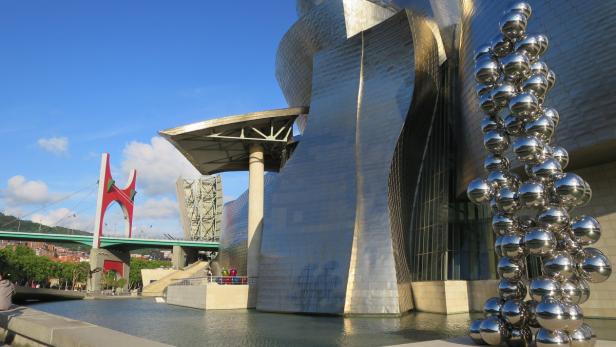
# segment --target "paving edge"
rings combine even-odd
[[[28,346],[99,347],[107,346],[122,347],[150,346],[155,347],[169,347],[169,345],[145,339],[85,322],[47,313],[23,306],[15,306],[11,309],[6,311],[0,311],[0,341],[10,346]]]

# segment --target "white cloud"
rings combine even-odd
[[[69,145],[68,137],[52,137],[50,138],[42,138],[38,139],[37,144],[44,150],[56,155],[61,155],[67,153]]]
[[[178,209],[179,210],[177,201],[167,198],[163,198],[161,199],[148,199],[142,204],[135,205],[135,219],[165,219],[170,218],[179,219]]]
[[[153,137],[149,143],[144,143],[136,141],[131,142],[124,148],[123,153],[122,169],[127,176],[132,168],[137,170],[137,181],[138,189],[143,189],[145,194],[149,195],[168,194],[175,194],[175,183],[178,177],[199,177],[200,175],[196,169],[168,142],[161,137]]]
[[[67,208],[59,208],[43,214],[41,213],[34,214],[27,219],[29,219],[34,222],[53,227],[56,226],[60,226],[78,230],[89,231],[92,230],[84,230],[92,224],[93,219],[89,216],[82,216]]]
[[[24,176],[18,175],[8,179],[7,186],[3,193],[3,196],[8,204],[13,205],[17,205],[33,203],[44,203],[52,201],[52,197],[45,182],[41,181],[27,180]]]

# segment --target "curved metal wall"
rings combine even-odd
[[[414,82],[438,67],[438,56],[434,36],[424,21],[410,19],[410,12],[401,12],[395,16],[336,47],[318,54],[315,59],[310,119],[300,144],[272,187],[272,195],[266,204],[259,274],[258,309],[272,311],[327,313],[401,313],[412,306],[407,275],[398,276],[396,264],[404,264],[392,239],[388,186],[393,154],[414,96],[420,98],[426,94],[414,89]],[[421,26],[420,35],[411,35],[411,27]],[[420,52],[415,52],[413,39],[420,43]]]
[[[528,0],[534,10],[528,26],[528,32],[539,32],[549,35],[550,45],[544,59],[557,76],[557,83],[546,100],[546,104],[556,108],[560,112],[561,120],[554,142],[566,148],[570,152],[572,169],[616,160],[616,118],[612,114],[616,106],[616,95],[612,90],[616,82],[613,64],[616,48],[612,38],[616,36],[616,26],[613,21],[616,16],[616,2],[600,0],[577,1],[573,0]],[[462,21],[462,31],[460,56],[461,100],[462,113],[459,176],[458,193],[462,193],[469,181],[482,174],[483,149],[479,126],[482,116],[474,91],[473,52],[476,47],[488,41],[497,33],[499,20],[508,3],[490,0],[461,0]]]
[[[276,57],[276,77],[287,102],[290,106],[305,106],[310,105],[313,61],[314,55],[318,52],[343,42],[348,38],[390,17],[394,12],[390,9],[379,6],[367,0],[297,0],[298,14],[302,17],[286,32],[279,45]],[[302,132],[305,126],[306,117],[301,116],[297,122]]]

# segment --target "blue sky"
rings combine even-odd
[[[227,115],[287,106],[274,77],[275,54],[280,39],[296,19],[295,1],[100,1],[5,1],[0,2],[0,125],[0,211],[51,224],[91,229],[95,204],[94,192],[101,152],[109,152],[116,181],[123,186],[130,168],[138,169],[135,229],[147,234],[180,234],[173,182],[178,175],[195,175],[194,169],[163,140],[157,136],[157,131],[196,121]],[[227,199],[237,197],[247,186],[247,173],[223,174],[224,193]],[[120,232],[120,208],[111,207],[107,232]],[[79,189],[84,191],[58,203],[53,202]]]

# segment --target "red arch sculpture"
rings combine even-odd
[[[112,178],[109,161],[110,157],[108,153],[102,153],[98,191],[96,215],[93,242],[93,248],[100,248],[100,237],[102,236],[104,216],[108,206],[115,201],[120,205],[123,211],[125,219],[125,229],[129,238],[132,236],[132,228],[134,199],[136,192],[135,188],[136,184],[136,170],[132,170],[128,181],[128,185],[123,189],[118,188],[115,184],[115,180]]]

